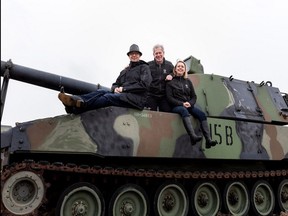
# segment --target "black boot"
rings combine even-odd
[[[211,148],[211,147],[216,145],[217,143],[217,141],[212,140],[210,135],[210,131],[209,129],[207,120],[201,122],[201,126],[202,132],[206,140],[206,148]]]
[[[202,139],[202,136],[199,136],[195,134],[192,124],[190,117],[188,116],[189,117],[184,117],[183,119],[183,123],[186,130],[189,136],[191,141],[191,145],[195,145],[196,143]]]

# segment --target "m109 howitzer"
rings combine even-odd
[[[288,117],[287,94],[282,93],[269,82],[255,83],[212,74],[204,74],[201,62],[191,56],[185,60],[198,97],[196,105],[207,114],[212,138],[219,143],[215,146],[206,146],[203,140],[192,146],[178,114],[114,107],[109,107],[88,111],[78,115],[69,114],[19,123],[14,127],[1,128],[1,160],[3,167],[1,174],[2,215],[117,215],[162,215],[215,215],[219,214],[246,215],[269,215],[288,210],[288,181],[287,176],[288,168]],[[80,94],[96,90],[99,86],[12,64],[11,62],[1,62],[1,76],[4,76],[1,95],[6,92],[9,78],[59,91],[62,86],[68,94]],[[198,121],[192,118],[196,134],[201,133]]]

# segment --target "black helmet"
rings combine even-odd
[[[128,57],[130,53],[133,52],[137,52],[141,55],[139,56],[142,56],[142,54],[139,49],[138,45],[134,44],[133,43],[130,47],[128,54],[127,52]]]

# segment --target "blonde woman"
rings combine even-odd
[[[199,120],[202,132],[206,140],[206,148],[210,148],[211,146],[215,146],[218,142],[211,140],[211,138],[206,116],[204,112],[194,106],[196,102],[197,98],[193,85],[190,79],[187,78],[186,64],[182,61],[178,61],[174,67],[173,71],[174,75],[173,79],[166,84],[166,96],[168,101],[172,107],[172,112],[177,113],[182,116],[184,126],[189,136],[191,141],[191,145],[194,145],[203,138],[195,134],[190,117],[191,115]]]

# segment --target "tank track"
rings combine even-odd
[[[32,160],[26,160],[20,163],[17,163],[4,167],[1,174],[1,192],[3,186],[7,179],[14,174],[21,171],[31,171],[42,177],[44,172],[51,171],[56,177],[60,173],[69,175],[74,174],[86,174],[94,176],[127,177],[131,178],[135,177],[139,178],[152,179],[154,178],[166,180],[187,180],[191,179],[196,180],[215,180],[219,179],[232,180],[236,179],[243,180],[269,178],[282,178],[286,179],[288,175],[288,169],[278,169],[266,171],[234,171],[230,172],[214,171],[197,171],[193,172],[187,171],[162,170],[148,169],[128,169],[121,167],[112,168],[114,167],[89,166],[87,165],[78,165],[70,163],[65,164],[61,162],[55,162],[51,164],[46,161],[42,161],[36,162]],[[45,209],[40,208],[25,216],[48,215],[50,214],[45,213]],[[3,216],[12,216],[13,214],[6,211],[3,207],[3,203],[1,203],[3,212],[2,213]],[[51,186],[51,182],[46,182],[45,178],[45,191]],[[48,201],[45,197],[39,206],[45,206]],[[217,216],[232,215],[230,214],[226,214],[219,212]],[[288,213],[281,212],[280,216],[286,216]]]
[[[74,173],[85,173],[101,175],[123,176],[132,177],[132,176],[139,177],[154,178],[152,177],[161,178],[165,178],[169,179],[173,178],[178,179],[223,179],[221,178],[230,179],[245,179],[249,178],[278,177],[286,177],[288,173],[288,169],[264,171],[235,171],[231,172],[211,171],[204,171],[202,172],[198,171],[194,172],[170,171],[161,170],[129,169],[106,167],[96,166],[91,167],[87,165],[77,165],[72,163],[64,164],[60,162],[56,162],[51,164],[45,161],[36,162],[27,160],[21,163],[16,163],[4,168],[0,178],[2,182],[6,180],[12,174],[18,171],[29,170],[40,172],[40,173],[46,170],[55,171],[67,172]]]

